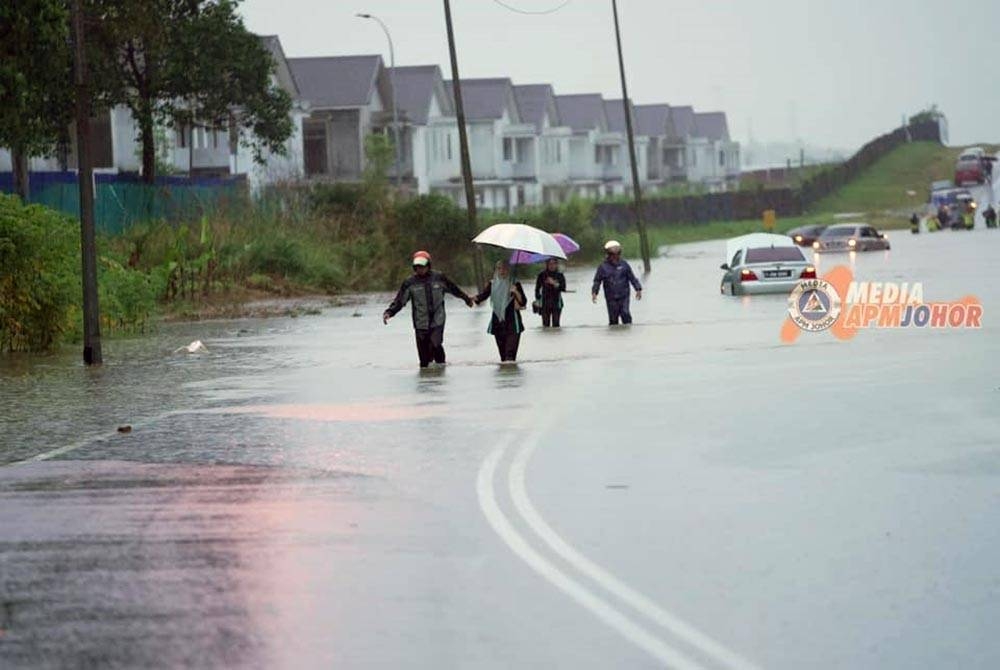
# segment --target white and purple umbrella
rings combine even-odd
[[[513,223],[502,223],[493,225],[483,231],[472,240],[476,243],[491,245],[514,251],[520,251],[537,254],[543,257],[554,256],[565,260],[566,256],[563,249],[553,236],[546,232],[528,225]]]
[[[535,253],[519,250],[512,253],[509,261],[511,265],[540,263],[554,257],[550,254]],[[580,247],[573,239],[566,235],[561,233],[553,233],[552,236],[566,255],[579,251]]]

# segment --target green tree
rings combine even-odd
[[[19,0],[15,2],[0,2],[0,146],[8,147],[11,151],[16,192],[25,200],[28,195],[28,159],[32,156],[50,154],[60,140],[65,140],[68,126],[73,114],[72,65],[69,43],[69,24],[66,3],[60,0]]]
[[[151,184],[156,174],[155,126],[160,125],[186,126],[197,122],[219,127],[248,130],[257,161],[263,160],[263,149],[283,152],[283,144],[293,131],[289,117],[291,98],[271,82],[274,65],[272,57],[257,37],[247,31],[237,11],[238,0],[91,0],[89,18],[94,44],[93,68],[99,89],[103,91],[109,103],[127,105],[137,122],[142,153],[143,179]]]
[[[945,116],[944,115],[935,103],[920,111],[909,118],[909,125],[915,125],[926,122],[937,121]]]

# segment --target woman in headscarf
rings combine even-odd
[[[525,306],[527,301],[521,284],[511,279],[509,263],[501,260],[496,263],[494,277],[475,298],[475,302],[479,304],[489,299],[492,309],[491,319],[488,332],[494,336],[502,363],[516,361],[520,335],[524,328],[520,312]]]
[[[560,272],[557,258],[549,258],[546,263],[546,268],[537,276],[535,291],[535,299],[540,302],[540,312],[544,328],[552,327],[559,328],[561,312],[563,307],[562,292],[566,292],[566,282],[564,274]]]

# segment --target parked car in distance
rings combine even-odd
[[[726,262],[719,267],[724,271],[719,290],[724,295],[741,295],[767,293],[790,293],[801,279],[816,279],[815,267],[808,262],[799,248],[788,236],[764,233],[753,233],[728,240],[726,246]]]
[[[828,227],[813,245],[814,250],[818,252],[859,251],[884,250],[890,249],[890,244],[887,236],[866,223],[849,223],[845,224],[836,224]]]
[[[810,225],[802,226],[789,230],[786,234],[798,245],[811,247],[814,241],[818,239],[822,232],[826,229],[827,225],[819,224],[821,225]]]
[[[969,156],[962,156],[956,164],[955,170],[954,183],[960,185],[971,182],[978,184],[983,184],[986,180],[986,174],[984,166],[984,161],[981,157]]]

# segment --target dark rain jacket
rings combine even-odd
[[[592,290],[592,294],[597,294],[603,284],[606,300],[621,300],[629,297],[629,284],[637,291],[643,290],[641,284],[634,274],[629,264],[624,260],[619,260],[616,264],[606,260],[600,265],[595,273]]]
[[[566,291],[566,282],[564,274],[558,271],[543,270],[538,276],[536,280],[535,293],[535,298],[541,301],[541,308],[546,311],[550,311],[561,310],[563,305],[561,293]],[[552,286],[545,281],[550,278],[554,279],[557,283],[557,286]]]
[[[432,271],[423,277],[414,274],[405,281],[385,312],[391,317],[400,311],[407,302],[411,302],[413,325],[416,330],[425,330],[444,326],[446,320],[444,301],[445,294],[451,294],[467,302],[470,297],[442,273]]]

